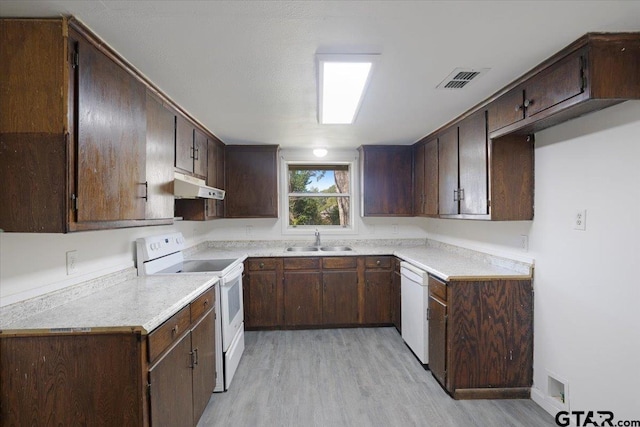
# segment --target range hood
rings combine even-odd
[[[190,199],[203,198],[223,200],[226,192],[223,190],[207,186],[204,180],[193,177],[183,174],[175,172],[174,175],[174,194],[175,198]]]

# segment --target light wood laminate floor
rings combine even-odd
[[[457,401],[448,396],[434,379],[431,373],[423,368],[394,328],[359,328],[316,330],[245,332],[246,349],[230,389],[224,393],[214,393],[198,426],[359,426],[482,426],[527,426],[536,427],[556,425],[552,417],[531,400],[479,400]]]

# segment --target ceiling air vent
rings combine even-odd
[[[472,80],[476,79],[481,75],[487,72],[490,68],[474,69],[470,69],[456,68],[453,72],[448,75],[437,87],[439,89],[461,89],[468,85]]]

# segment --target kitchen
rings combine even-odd
[[[638,419],[635,409],[639,401],[634,391],[640,375],[633,356],[640,348],[637,335],[631,325],[637,324],[638,315],[632,302],[639,301],[632,268],[638,262],[638,227],[631,217],[638,203],[632,184],[639,181],[634,159],[638,158],[637,136],[639,111],[638,101],[630,101],[535,133],[535,220],[508,222],[471,221],[413,217],[355,217],[356,239],[395,239],[426,238],[524,262],[535,260],[534,384],[531,397],[544,403],[549,373],[571,384],[567,396],[573,409],[611,409],[619,419]],[[62,234],[1,233],[0,237],[2,306],[135,266],[133,242],[138,238],[176,230],[184,234],[190,247],[209,241],[294,240],[304,243],[313,241],[312,230],[300,235],[284,235],[281,219],[222,219],[205,222],[176,222],[171,226],[164,226]],[[612,6],[589,2],[581,8],[581,23],[568,34],[556,34],[552,47],[531,54],[519,70],[495,83],[498,89],[588,31],[635,31],[634,23],[624,20],[634,16],[635,3],[617,4],[607,25],[601,18]],[[411,144],[484,98],[480,95],[466,103],[448,107],[431,126],[420,125],[415,138],[401,143]],[[548,6],[558,21],[575,16],[574,3]],[[586,232],[574,230],[572,224],[574,210],[588,209]],[[76,250],[77,254],[77,274],[67,275],[65,253]],[[48,14],[52,11],[41,4],[32,16]],[[529,237],[527,252],[522,249],[520,235]],[[524,5],[524,9],[510,12],[538,16]],[[299,158],[301,150],[290,147],[291,158]],[[197,111],[188,100],[181,100],[189,111]],[[355,144],[346,152],[354,158],[357,154]],[[97,31],[110,43],[116,38]],[[226,142],[216,126],[209,128]],[[329,242],[335,237],[326,232],[322,237]],[[2,4],[3,16],[10,3]],[[603,292],[601,284],[606,284],[610,292]],[[618,207],[622,200],[632,206]],[[240,102],[229,96],[229,104]],[[379,143],[396,142],[390,138]]]

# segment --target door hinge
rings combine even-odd
[[[72,62],[72,66],[73,68],[77,68],[79,65],[79,54],[76,50],[73,54]]]
[[[72,201],[72,209],[76,211],[78,211],[78,197],[74,194],[73,193],[71,197]]]

